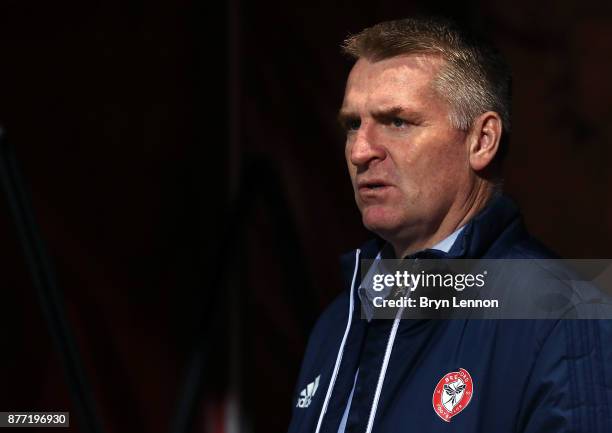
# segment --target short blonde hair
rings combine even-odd
[[[495,111],[502,119],[502,137],[496,160],[501,160],[506,153],[511,123],[511,75],[510,70],[503,58],[491,45],[470,36],[449,20],[437,18],[410,18],[379,23],[347,38],[342,45],[343,52],[356,59],[363,58],[376,61],[407,54],[427,54],[438,55],[446,62],[433,81],[434,90],[448,102],[451,108],[451,122],[457,129],[468,130],[477,116],[487,111]]]

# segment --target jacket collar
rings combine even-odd
[[[518,208],[514,202],[505,195],[499,194],[491,199],[487,206],[470,221],[466,225],[448,253],[430,249],[423,250],[409,256],[406,258],[492,258],[501,257],[518,239],[528,236],[526,231]],[[374,259],[386,242],[377,236],[361,246],[360,259]],[[345,280],[350,283],[354,268],[354,259],[355,251],[341,256],[341,263]]]
[[[494,197],[485,208],[470,221],[449,252],[449,258],[468,258],[472,259],[492,256],[496,256],[506,250],[519,239],[527,235],[519,210],[515,203],[508,197],[500,194]]]

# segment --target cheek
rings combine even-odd
[[[416,140],[398,156],[398,173],[401,178],[401,183],[406,192],[415,199],[422,195],[443,194],[452,190],[462,181],[464,172],[468,166],[466,162],[466,156],[463,150],[463,143],[457,141],[455,137],[439,136],[428,136],[420,140]]]
[[[427,151],[427,143],[415,142],[411,143],[403,143],[401,150],[393,159],[399,181],[405,188],[414,189],[426,181],[428,177],[432,175],[432,168],[431,153]]]
[[[345,147],[345,159],[347,167],[348,172],[351,179],[352,180],[354,180],[357,168],[351,163],[351,157],[350,159],[351,151],[351,146],[347,143]]]

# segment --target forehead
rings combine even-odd
[[[437,97],[432,88],[432,80],[440,70],[443,60],[436,56],[424,54],[412,54],[376,61],[371,61],[365,58],[360,58],[353,67],[348,77],[343,104],[343,110],[357,110],[384,105],[410,105],[418,109],[422,105],[431,105]]]

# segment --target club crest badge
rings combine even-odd
[[[454,417],[466,408],[470,402],[473,394],[473,381],[468,371],[462,368],[455,372],[450,372],[441,378],[434,390],[432,401],[434,410],[439,417],[446,422],[450,422],[452,417]]]

